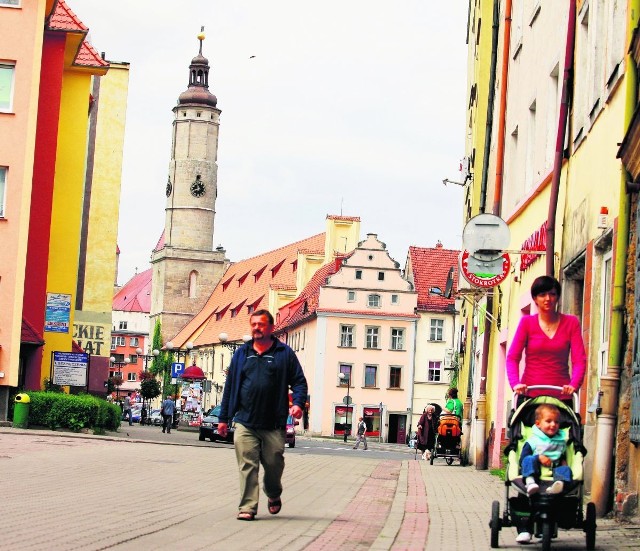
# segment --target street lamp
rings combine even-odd
[[[111,356],[110,361],[113,367],[117,367],[118,371],[118,377],[120,381],[120,384],[116,385],[116,395],[117,393],[116,399],[119,403],[119,391],[122,384],[122,376],[121,371],[123,365],[127,365],[131,362],[130,358],[126,357],[122,362],[116,360],[115,356]]]
[[[252,337],[249,335],[243,335],[242,339],[243,343],[235,342],[229,342],[229,337],[227,333],[223,332],[219,334],[219,340],[222,345],[229,349],[233,352],[244,343],[246,343],[252,340]]]
[[[171,354],[176,352],[178,363],[181,355],[184,355],[186,365],[187,359],[191,352],[194,346],[192,342],[188,341],[185,345],[185,349],[175,348],[173,343],[170,341],[166,343],[165,347]],[[176,382],[174,389],[175,396],[174,398],[175,406],[175,415],[177,415],[177,388],[178,386]]]
[[[150,355],[143,355],[143,350],[140,348],[136,348],[136,353],[138,357],[142,357],[143,361],[144,361],[143,370],[146,373],[148,370],[148,364],[149,360],[153,361],[159,356],[160,352],[158,349],[153,349],[152,354]],[[148,403],[143,393],[143,406],[141,412],[141,425],[147,422],[149,425],[151,421],[150,418],[151,410],[150,399]],[[142,384],[141,387],[142,390]]]
[[[347,426],[351,427],[350,426],[349,421],[349,408],[351,400],[349,395],[350,387],[350,375],[342,372],[339,375],[339,377],[342,385],[346,382],[347,386],[347,393],[346,399],[346,407],[347,405],[345,416],[344,441],[346,444],[347,440]]]
[[[149,360],[153,361],[154,360],[159,356],[160,352],[158,349],[153,349],[152,354],[150,355],[143,355],[143,351],[141,348],[137,348],[136,353],[139,357],[143,358],[144,362],[143,371],[147,371],[148,362]]]

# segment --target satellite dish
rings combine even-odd
[[[463,248],[468,251],[471,256],[482,261],[496,261],[502,257],[504,250],[508,248],[510,241],[510,231],[506,222],[496,215],[486,214],[480,214],[470,219],[465,226],[462,238]]]

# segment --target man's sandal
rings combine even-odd
[[[238,520],[249,521],[253,521],[256,515],[254,512],[246,511],[242,511],[238,513],[237,518]]]
[[[280,497],[277,498],[268,500],[268,509],[270,514],[274,515],[279,513],[281,509],[282,505],[282,503]]]

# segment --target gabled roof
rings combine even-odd
[[[117,292],[112,301],[112,310],[120,311],[150,313],[151,299],[152,269],[147,270],[135,275]]]
[[[295,288],[297,273],[296,262],[299,252],[303,250],[322,250],[325,242],[325,232],[262,254],[230,265],[216,286],[203,308],[171,341],[176,347],[180,347],[190,340],[197,346],[205,346],[219,343],[219,333],[226,333],[230,341],[241,342],[242,336],[250,332],[249,321],[249,307],[255,310],[269,307],[268,300],[269,291],[273,289]],[[278,270],[272,269],[281,264]],[[262,274],[256,279],[258,273]]]
[[[59,30],[73,32],[79,32],[86,33],[88,28],[76,15],[68,6],[64,0],[59,0],[56,4],[54,12],[49,19],[48,27],[53,30]]]
[[[334,274],[340,269],[343,259],[349,257],[352,253],[345,256],[340,257],[318,269],[314,275],[297,298],[292,301],[279,310],[276,322],[276,331],[280,330],[286,327],[291,328],[308,318],[313,317],[318,309],[320,289],[328,277]]]
[[[71,63],[77,67],[89,69],[101,69],[102,71],[95,74],[105,74],[110,65],[107,61],[102,58],[89,42],[85,39],[89,29],[77,16],[69,7],[64,0],[57,0],[55,8],[48,20],[46,27],[49,30],[69,33],[70,41],[70,45],[78,50],[71,50],[69,59],[65,53],[65,62]]]
[[[438,287],[444,292],[449,269],[454,266],[454,280],[453,289],[457,289],[459,256],[461,251],[445,249],[439,242],[435,248],[424,248],[413,246],[409,247],[408,258],[408,263],[411,273],[406,275],[413,281],[415,289],[418,293],[418,310],[434,312],[451,312],[454,308],[454,298],[447,299],[441,296],[430,294],[429,289],[433,287]]]

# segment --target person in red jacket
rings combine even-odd
[[[521,395],[535,396],[543,394],[550,395],[570,403],[574,392],[578,390],[583,381],[586,368],[586,356],[580,323],[576,316],[559,313],[558,304],[561,293],[560,283],[552,276],[540,276],[534,280],[531,289],[531,295],[537,307],[537,314],[522,316],[507,355],[506,369],[509,382],[515,393]],[[563,387],[561,392],[542,390],[526,391],[530,385],[551,385]],[[525,353],[524,370],[520,375],[520,364],[523,352]]]

